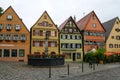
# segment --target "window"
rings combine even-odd
[[[11,15],[7,15],[7,19],[9,20],[12,20],[13,18],[13,16]]]
[[[43,36],[47,35],[46,34],[46,30],[43,30]]]
[[[10,34],[6,34],[5,40],[11,40],[11,35]]]
[[[0,40],[3,40],[3,34],[0,34]]]
[[[9,57],[10,55],[10,50],[8,49],[4,49],[4,57]]]
[[[25,55],[25,50],[24,49],[20,49],[19,52],[19,57],[24,57]]]
[[[78,52],[77,55],[77,59],[81,59],[81,53]]]
[[[118,48],[118,44],[114,44],[114,48]]]
[[[0,30],[2,30],[3,29],[3,25],[1,23],[0,25]]]
[[[93,14],[92,16],[92,20],[95,20],[95,16]]]
[[[113,44],[109,44],[109,48],[113,48]]]
[[[65,28],[64,30],[66,33],[67,29],[67,28]]]
[[[69,29],[69,32],[73,32],[73,29]]]
[[[39,41],[35,41],[35,47],[39,47],[40,46]]]
[[[53,40],[51,43],[51,47],[55,47],[55,42]]]
[[[13,29],[12,28],[12,25],[10,24],[8,24],[6,29],[9,30]]]
[[[81,39],[81,36],[77,36],[77,39]]]
[[[65,55],[65,59],[71,59],[71,53],[64,53]]]
[[[120,40],[120,36],[116,36],[116,40]]]
[[[69,23],[70,27],[71,26],[73,25],[71,20]]]
[[[66,44],[61,44],[61,48],[66,48],[65,45]]]
[[[12,53],[11,56],[13,57],[17,57],[17,49],[12,49]]]
[[[20,39],[21,41],[25,41],[26,40],[26,36],[24,34],[22,35],[21,35]]]
[[[0,57],[2,57],[2,49],[0,49]]]
[[[14,41],[20,40],[19,39],[18,35],[14,35],[13,38]]]
[[[18,23],[15,28],[16,31],[18,31],[22,28],[21,27]]]
[[[75,44],[72,44],[72,48],[76,48]]]
[[[44,15],[44,19],[47,19],[47,17],[48,16]]]
[[[48,26],[48,22],[44,21],[43,24],[44,26]]]
[[[68,39],[70,39],[70,35],[68,35]]]
[[[55,36],[55,31],[51,31],[51,36]]]
[[[94,23],[93,22],[92,27],[96,28],[96,24]]]
[[[81,48],[81,44],[75,44],[77,45],[76,48]]]
[[[35,36],[39,36],[40,35],[40,31],[39,30],[35,30]]]

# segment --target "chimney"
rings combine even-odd
[[[75,18],[73,18],[76,23],[76,16],[73,17]]]

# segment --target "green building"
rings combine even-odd
[[[66,20],[59,26],[60,33],[59,37],[60,35],[60,54],[64,54],[65,56],[65,61],[82,61],[83,57],[83,52],[82,48],[83,50],[82,45],[82,37],[81,33],[72,17],[70,17]]]

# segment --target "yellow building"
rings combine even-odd
[[[31,32],[30,30],[31,34],[31,54],[45,54],[45,36],[47,32],[49,37],[49,38],[47,42],[48,43],[47,47],[48,45],[48,54],[58,54],[59,53],[58,49],[59,51],[58,40],[58,28],[57,27],[52,20],[46,11],[45,11],[35,24],[31,27]]]
[[[29,53],[29,48],[30,44],[29,46],[30,40],[30,35],[29,31],[25,25],[22,21],[22,20],[13,9],[11,6],[10,7],[6,9],[0,17],[0,61],[27,61],[27,56]]]
[[[120,21],[118,17],[114,18],[104,23],[103,24],[103,25],[106,30],[105,36],[106,46],[106,52],[120,52]]]

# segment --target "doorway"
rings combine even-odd
[[[77,60],[76,59],[76,56],[74,52],[73,54],[73,61]]]

